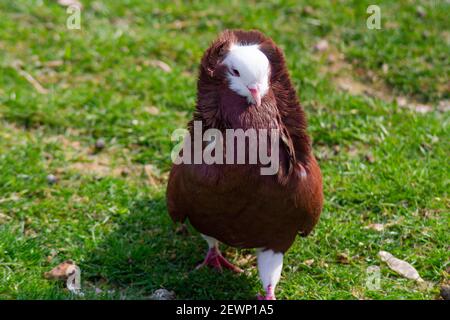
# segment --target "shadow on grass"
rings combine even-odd
[[[104,239],[94,251],[87,256],[83,264],[84,272],[84,279],[100,287],[103,283],[108,287],[116,288],[114,298],[139,299],[148,298],[155,289],[164,288],[175,291],[177,299],[254,299],[256,292],[252,292],[254,277],[243,274],[236,275],[229,271],[220,272],[207,268],[194,270],[195,266],[203,260],[207,247],[200,235],[190,228],[188,236],[175,233],[175,228],[167,213],[164,197],[160,196],[155,198],[135,201],[130,207],[130,214],[119,218],[118,227],[108,236]]]

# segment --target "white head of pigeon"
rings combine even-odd
[[[229,88],[238,94],[247,98],[248,102],[259,106],[261,103],[261,99],[267,94],[269,87],[269,80],[270,66],[269,61],[265,54],[261,52],[258,45],[242,45],[234,44],[231,47],[229,52],[223,62],[228,68],[228,72],[227,77],[229,81]]]

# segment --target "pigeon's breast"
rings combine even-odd
[[[209,165],[196,168],[196,178],[190,177],[189,209],[187,216],[194,227],[202,233],[216,238],[220,241],[232,246],[245,248],[266,247],[271,243],[277,248],[287,249],[295,238],[296,232],[296,223],[291,223],[297,219],[298,213],[291,193],[279,184],[275,176],[261,176],[258,172],[259,168],[251,168],[239,165],[228,167]]]

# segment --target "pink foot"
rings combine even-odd
[[[222,266],[234,272],[239,273],[243,272],[243,270],[236,266],[235,266],[225,259],[220,252],[217,247],[214,247],[209,249],[204,261],[196,267],[196,269],[200,269],[201,267],[206,266],[206,265],[214,268],[221,272],[223,271],[223,270]]]
[[[273,291],[273,289],[271,285],[270,284],[267,288],[265,296],[258,294],[257,299],[260,300],[276,300],[275,295]]]

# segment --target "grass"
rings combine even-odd
[[[440,283],[448,281],[449,243],[449,116],[438,107],[449,100],[449,4],[444,1],[427,1],[420,5],[412,1],[380,1],[382,30],[368,30],[365,25],[368,1],[308,1],[215,2],[198,1],[192,4],[150,1],[83,1],[81,30],[67,30],[65,23],[68,14],[54,1],[21,1],[1,1],[0,38],[0,299],[78,299],[67,291],[62,283],[45,280],[42,274],[66,259],[73,259],[81,268],[85,298],[106,299],[144,299],[161,286],[174,291],[179,299],[251,299],[261,290],[252,251],[224,248],[226,256],[246,270],[245,274],[236,276],[227,272],[219,275],[210,270],[193,271],[194,266],[202,259],[206,249],[204,242],[192,228],[188,236],[177,234],[167,214],[165,203],[165,185],[170,164],[171,131],[186,125],[192,114],[196,96],[196,73],[201,55],[218,33],[227,28],[256,28],[271,36],[285,51],[290,72],[308,116],[310,133],[323,172],[326,202],[321,220],[311,237],[297,240],[285,257],[285,267],[277,292],[280,299],[436,299]],[[430,285],[426,289],[392,272],[376,257],[379,250],[388,251],[412,264]],[[344,71],[351,84],[383,89],[383,95],[370,95],[340,88],[335,79]],[[366,287],[367,267],[381,266],[381,289],[371,291]],[[35,77],[49,93],[40,95],[18,69]],[[323,52],[314,51],[314,45],[321,39],[327,39],[330,47]],[[374,222],[388,226],[381,232],[365,228]],[[170,66],[170,73],[154,65],[154,60],[162,60]],[[93,146],[100,137],[107,143],[103,150],[96,152]],[[394,100],[398,96],[406,97],[407,105],[402,107]],[[426,112],[419,112],[410,106],[426,103]],[[58,183],[49,184],[46,177],[51,173],[57,177]]]

